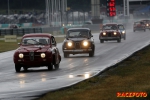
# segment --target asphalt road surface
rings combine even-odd
[[[30,68],[28,72],[24,72],[23,69],[20,73],[16,73],[15,70],[13,60],[13,55],[14,51],[4,52],[6,53],[0,53],[0,100],[29,100],[35,98],[39,95],[47,92],[51,90],[53,90],[74,84],[79,82],[89,77],[91,77],[97,74],[111,65],[115,64],[120,61],[122,60],[134,52],[149,44],[150,42],[150,32],[148,29],[146,32],[140,31],[134,32],[131,29],[126,31],[126,40],[122,40],[121,44],[116,42],[118,41],[111,41],[105,42],[101,44],[98,37],[99,33],[92,34],[94,35],[95,47],[95,56],[93,57],[88,57],[88,54],[85,54],[71,55],[70,58],[63,58],[62,47],[62,43],[57,44],[58,47],[60,51],[62,58],[62,60],[60,64],[60,69],[58,70],[47,71],[47,67],[35,68]]]

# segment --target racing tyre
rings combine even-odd
[[[68,53],[64,53],[64,58],[70,57],[69,56],[69,54]]]
[[[56,58],[53,63],[55,68],[55,69],[59,69],[60,59],[59,58],[59,63],[57,65],[56,62]]]
[[[146,32],[146,29],[143,31]]]
[[[117,42],[120,43],[121,41],[121,39],[118,39]]]
[[[126,40],[126,34],[124,37],[124,40]]]
[[[24,66],[23,68],[25,72],[28,71],[28,67],[26,67]]]
[[[89,57],[93,57],[94,55],[94,49],[93,51],[89,53]]]
[[[15,68],[16,72],[20,72],[21,68],[21,66],[16,64],[15,63]]]
[[[104,43],[104,40],[100,40],[100,43]]]
[[[132,31],[135,32],[135,30]]]
[[[53,70],[53,64],[52,63],[48,65],[48,70]]]
[[[54,65],[55,69],[59,69],[59,64],[61,63],[56,64]]]

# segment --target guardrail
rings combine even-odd
[[[15,29],[0,29],[0,36],[9,35],[22,35],[32,33],[42,33],[42,28],[19,28]]]

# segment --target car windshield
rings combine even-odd
[[[22,45],[46,45],[50,44],[50,39],[47,37],[26,37],[28,38],[24,38],[22,41]]]
[[[85,30],[72,30],[68,32],[68,37],[71,38],[77,38],[75,37],[80,38],[87,38],[89,33],[89,31]]]
[[[137,22],[133,23],[136,25],[145,24],[143,22]]]
[[[133,24],[138,25],[141,24],[139,23],[141,22],[137,22]]]
[[[148,20],[143,20],[144,23],[149,23],[150,21]]]
[[[122,25],[118,25],[118,27],[120,30],[124,30],[124,27]]]
[[[104,28],[102,29],[107,30],[117,30],[117,26],[115,25],[106,25],[102,27]]]

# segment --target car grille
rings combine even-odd
[[[80,42],[75,42],[75,49],[80,49],[81,47],[80,46]]]
[[[29,55],[30,61],[33,61],[34,59],[34,51],[32,51],[28,53],[30,54]]]
[[[40,55],[42,53],[38,52],[35,52],[32,51],[24,53],[24,59],[27,61],[37,61],[41,58]]]
[[[107,34],[108,37],[111,37],[111,34],[113,33],[109,32]]]

